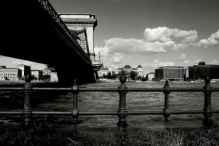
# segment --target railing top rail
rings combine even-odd
[[[11,90],[18,91],[20,90],[20,91],[24,89],[23,87],[0,87],[0,90],[9,90],[13,91]]]
[[[80,88],[79,86],[78,90],[80,91],[97,92],[117,92],[118,90],[118,88],[114,88],[100,87],[90,87],[86,88],[84,87]],[[72,87],[53,87],[32,87],[32,91],[72,91]],[[187,88],[175,87],[171,87],[170,90],[172,92],[200,92],[204,91],[204,88],[200,87],[201,88]],[[162,92],[165,90],[162,88],[128,88],[127,91],[130,92]],[[21,87],[0,87],[0,90],[20,91],[21,91],[25,88]],[[211,91],[214,92],[219,92],[219,88],[212,88]]]

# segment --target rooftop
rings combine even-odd
[[[161,67],[158,67],[162,69],[163,68],[185,68],[182,66],[165,66]]]
[[[87,13],[61,13],[59,14],[61,18],[95,18],[95,14]]]
[[[20,70],[22,69],[16,68],[0,68],[1,69],[15,69]]]
[[[125,65],[124,68],[131,68],[131,66],[129,65]]]
[[[140,65],[138,65],[137,68],[142,68],[142,66]]]
[[[101,66],[100,70],[110,70],[108,68],[102,67]]]
[[[93,24],[95,28],[97,25],[97,19],[96,19],[94,14],[86,13],[69,13],[65,14],[63,13],[58,15],[60,16],[60,17],[65,24]]]

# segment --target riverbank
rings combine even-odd
[[[214,127],[210,129],[203,129],[205,128],[197,129],[181,129],[181,128],[161,130],[162,131],[153,130],[129,131],[126,129],[118,128],[120,129],[112,129],[108,128],[103,130],[88,130],[84,131],[82,130],[70,129],[66,131],[57,130],[53,124],[46,123],[35,123],[27,128],[24,126],[18,126],[11,128],[3,127],[5,128],[0,128],[0,145],[9,146],[29,146],[33,145],[54,146],[69,146],[73,145],[80,146],[110,146],[136,146],[145,145],[156,146],[160,145],[165,146],[202,146],[219,146],[219,127]]]

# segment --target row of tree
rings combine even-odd
[[[130,78],[132,80],[138,80],[142,78],[138,76],[137,73],[138,72],[133,71],[129,72],[123,71],[120,72],[120,74],[115,74],[115,73],[113,70],[111,74],[110,70],[106,75],[104,74],[103,73],[103,78],[111,79],[115,79],[118,78],[121,73],[123,73],[128,77],[126,78]]]
[[[104,74],[103,73],[103,78],[111,79],[115,79],[119,76],[118,75],[117,76],[113,70],[111,74],[110,70],[106,75]]]

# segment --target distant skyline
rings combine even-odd
[[[187,66],[197,64],[198,61],[204,61],[208,64],[219,64],[219,8],[218,10],[219,0],[50,0],[50,2],[58,13],[88,13],[95,14],[97,19],[97,26],[94,32],[94,42],[96,58],[97,60],[100,52],[101,52],[101,60],[104,64],[104,66],[110,66],[114,68],[120,68],[129,65],[135,69],[140,64],[143,68],[145,74],[152,71],[160,66],[166,65],[183,66]],[[1,66],[3,61],[8,66],[16,65],[16,60],[10,59],[0,56]],[[36,67],[40,67],[44,65],[32,64]],[[17,60],[17,62],[22,62],[22,60]]]

